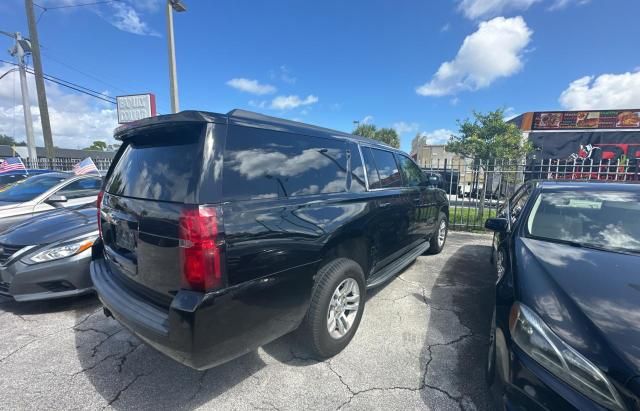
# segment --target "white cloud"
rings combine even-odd
[[[449,31],[451,27],[450,23],[447,23],[441,27],[440,31],[443,32],[447,32]]]
[[[420,135],[424,140],[425,144],[430,145],[442,145],[448,142],[451,135],[455,134],[454,132],[448,129],[438,129],[431,131],[423,131]]]
[[[370,115],[366,115],[360,122],[362,124],[372,124],[374,120],[374,116]]]
[[[465,17],[473,20],[478,19],[483,19],[495,17],[510,12],[519,12],[527,10],[536,3],[541,3],[548,0],[459,0],[458,6],[458,10],[463,13]],[[547,9],[551,11],[561,9],[573,4],[581,6],[590,2],[590,0],[549,0],[548,3],[551,3]]]
[[[276,92],[277,90],[274,86],[267,84],[262,84],[255,80],[243,78],[234,78],[226,82],[227,85],[234,88],[239,90],[245,92],[258,95],[271,94]]]
[[[290,95],[288,96],[278,96],[273,99],[271,103],[270,108],[278,110],[288,110],[296,108],[302,106],[310,105],[314,104],[318,102],[318,98],[313,95],[309,95],[303,99],[296,95]]]
[[[147,23],[143,21],[140,15],[131,5],[120,2],[109,3],[113,13],[108,15],[102,14],[103,18],[106,18],[109,23],[120,30],[134,34],[160,37],[160,33],[149,27]]]
[[[522,11],[527,9],[536,3],[543,0],[461,0],[459,3],[458,8],[468,19],[489,18],[497,16],[509,11]]]
[[[559,99],[561,105],[566,109],[572,110],[595,109],[623,109],[640,107],[640,71],[617,74],[604,74],[597,76],[586,76],[571,82],[567,89],[563,91]]]
[[[579,6],[585,5],[589,3],[591,1],[589,0],[555,0],[551,6],[550,5],[549,10],[556,10],[564,8],[574,3]]]
[[[442,64],[431,80],[416,89],[417,94],[428,96],[436,96],[453,95],[460,91],[473,91],[487,87],[499,78],[511,76],[521,70],[523,66],[522,54],[531,40],[532,32],[522,17],[507,18],[498,17],[489,21],[480,23],[478,30],[466,37],[455,58]]]
[[[412,123],[407,123],[403,121],[393,123],[392,128],[400,135],[412,133],[416,133],[418,131],[419,125],[419,124],[414,122]]]
[[[115,142],[112,136],[114,129],[117,125],[117,118],[115,106],[92,98],[88,96],[69,92],[60,86],[50,83],[46,83],[49,112],[54,144],[59,147],[76,148],[82,148],[88,146],[95,140],[101,140],[110,144]],[[12,136],[18,141],[26,141],[26,137],[18,73],[14,72],[6,76],[0,83],[0,133]],[[35,82],[32,75],[28,75],[28,85],[34,130],[37,146],[43,146],[39,109],[35,97],[36,93]],[[8,65],[0,65],[0,73],[4,73],[12,67]]]

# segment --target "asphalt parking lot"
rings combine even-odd
[[[490,402],[483,375],[494,278],[489,261],[490,236],[451,232],[446,248],[441,255],[421,257],[391,282],[369,293],[362,322],[352,343],[336,357],[320,362],[310,358],[294,336],[287,336],[234,361],[204,372],[195,371],[175,363],[143,344],[112,320],[105,317],[96,298],[91,296],[73,300],[22,304],[0,299],[0,409],[195,409],[345,409],[389,409],[488,410]]]

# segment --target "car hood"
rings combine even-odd
[[[0,243],[8,245],[42,245],[65,240],[91,233],[98,230],[97,221],[97,209],[94,207],[85,207],[83,208],[66,208],[44,213],[15,226],[11,227],[0,235]]]
[[[518,269],[527,272],[518,276],[522,280],[519,286],[525,304],[532,306],[558,335],[604,369],[613,369],[625,380],[640,373],[640,256],[589,249],[525,238],[518,240]]]

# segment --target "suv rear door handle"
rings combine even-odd
[[[382,208],[384,208],[390,206],[391,204],[390,202],[386,202],[384,203],[380,203],[379,207],[380,206]]]

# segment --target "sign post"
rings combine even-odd
[[[156,108],[155,95],[150,93],[142,94],[119,96],[116,97],[117,103],[117,107],[118,123],[121,124],[127,123],[145,118],[151,117],[156,115]]]

